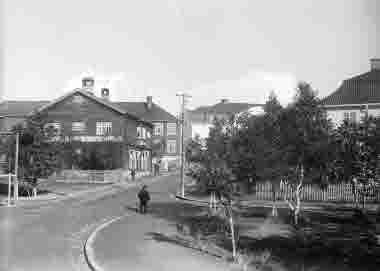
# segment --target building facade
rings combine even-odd
[[[344,120],[352,122],[358,122],[366,115],[371,116],[380,117],[380,59],[371,59],[370,62],[371,69],[367,72],[347,79],[343,81],[336,91],[322,100],[323,105],[326,109],[327,117],[336,125],[341,124]]]
[[[227,120],[234,116],[247,112],[251,114],[260,114],[264,112],[263,110],[264,104],[236,103],[230,103],[227,99],[223,99],[218,103],[211,106],[202,106],[188,112],[192,130],[192,137],[198,136],[203,139],[208,137],[209,129],[213,124],[214,119],[223,119]]]
[[[139,116],[143,119],[152,123],[153,125],[152,139],[153,163],[159,163],[161,168],[164,170],[168,170],[170,166],[178,167],[180,162],[181,132],[179,120],[174,116],[153,102],[152,96],[148,96],[144,102],[116,102],[117,105]],[[187,130],[185,130],[185,139],[188,133]]]
[[[86,152],[92,144],[92,149],[100,148],[102,144],[106,143],[106,146],[113,146],[110,164],[115,168],[134,169],[140,171],[150,171],[152,152],[151,136],[153,132],[153,124],[132,113],[116,104],[109,101],[109,89],[102,89],[102,97],[97,97],[93,94],[94,78],[84,78],[82,82],[82,88],[73,90],[73,91],[53,101],[29,102],[25,101],[19,102],[15,101],[11,102],[6,101],[0,104],[0,131],[6,131],[16,124],[21,123],[28,117],[38,113],[43,115],[47,126],[53,127],[57,132],[58,140],[73,147],[73,152],[80,154]],[[70,159],[63,159],[62,169],[71,168],[74,166]]]

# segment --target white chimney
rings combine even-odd
[[[110,90],[107,88],[102,88],[101,91],[101,98],[107,100],[111,99],[110,98],[109,95],[110,97]]]
[[[370,58],[371,70],[380,70],[380,58],[372,58],[371,60]]]
[[[146,104],[148,109],[151,109],[153,104],[152,97],[153,96],[147,96],[146,100]]]
[[[88,93],[93,95],[94,94],[94,90],[95,80],[93,77],[86,77],[82,78],[82,88],[88,92]]]

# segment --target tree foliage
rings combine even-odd
[[[58,131],[52,126],[47,126],[47,124],[45,116],[41,114],[36,114],[26,120],[25,124],[13,127],[13,132],[20,134],[19,147],[19,177],[27,181],[32,185],[37,185],[38,178],[43,178],[52,174],[60,165],[60,161],[61,145],[57,139],[57,135]],[[11,162],[13,170],[15,163],[15,150],[16,146],[15,137],[12,137],[11,141],[9,142],[10,146],[7,157]]]

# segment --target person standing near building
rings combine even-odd
[[[142,189],[139,191],[138,196],[140,202],[140,206],[139,207],[140,213],[144,213],[145,214],[147,210],[147,206],[149,201],[150,201],[150,195],[148,191],[147,190],[147,185],[143,185]]]

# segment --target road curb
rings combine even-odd
[[[83,249],[86,262],[89,267],[92,271],[105,271],[105,269],[100,266],[96,259],[93,245],[95,241],[97,236],[102,230],[110,225],[115,222],[129,216],[130,215],[124,215],[112,219],[98,226],[89,236],[85,242]]]
[[[103,223],[96,228],[95,229],[89,236],[86,240],[83,247],[84,256],[87,264],[92,271],[105,271],[105,269],[100,266],[96,259],[93,245],[95,241],[97,236],[102,230],[111,225],[111,224],[124,218],[130,216],[130,214],[126,214],[118,217],[116,217]],[[129,183],[127,187],[124,187],[127,189],[138,186],[140,183],[134,182],[136,183]],[[159,179],[161,178],[149,178],[147,179],[151,181],[153,180],[152,184],[153,183]],[[166,177],[172,174],[166,174],[168,175],[164,175],[156,176],[157,177]],[[143,177],[141,180],[144,181]]]

